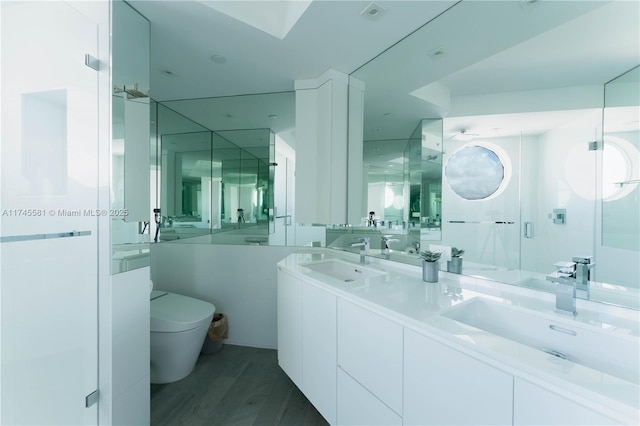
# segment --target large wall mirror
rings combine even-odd
[[[282,245],[288,243],[287,233],[292,223],[291,211],[293,188],[287,184],[294,157],[289,143],[292,139],[294,102],[293,92],[271,94],[158,102],[156,120],[158,150],[157,167],[159,178],[158,205],[160,209],[158,241],[175,241],[193,243]]]
[[[433,122],[431,131],[423,130],[421,159],[416,152],[407,162],[423,162],[420,198],[421,251],[435,245],[465,249],[462,273],[552,292],[554,284],[545,279],[558,261],[570,261],[577,256],[594,256],[596,264],[591,277],[594,283],[591,299],[638,306],[637,297],[629,302],[624,296],[640,287],[638,239],[638,104],[637,69],[606,84],[606,105],[602,103],[606,82],[637,65],[639,59],[638,3],[629,2],[462,2],[456,3],[439,16],[353,73],[353,77],[364,82],[364,133],[365,159],[372,141],[417,140],[415,130],[417,123]],[[397,238],[395,260],[414,262],[410,241]],[[416,200],[415,181],[408,172],[408,201]],[[426,181],[431,158],[439,172]],[[610,162],[628,166],[628,172],[620,173],[620,167],[608,168]],[[407,145],[395,144],[398,159]],[[429,135],[440,145],[428,146]],[[491,32],[479,31],[479,26],[492,28]],[[408,213],[411,218],[417,209],[411,207]],[[609,189],[621,196],[606,195]]]
[[[363,197],[366,207],[359,222],[346,227],[340,226],[327,227],[326,243],[327,247],[351,250],[350,244],[359,238],[366,237],[370,239],[372,255],[412,263],[416,262],[421,241],[437,241],[441,240],[442,212],[442,118],[417,120],[417,126],[400,128],[394,131],[398,138],[386,139],[377,139],[375,134],[383,129],[376,129],[373,134],[366,134],[363,143]]]
[[[112,84],[112,135],[111,158],[111,228],[112,258],[111,273],[115,274],[143,267],[149,266],[149,223],[150,203],[149,180],[150,146],[150,84],[149,69],[150,55],[149,51],[150,35],[149,21],[123,1],[114,1],[113,5]]]

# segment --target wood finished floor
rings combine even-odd
[[[211,355],[201,355],[193,372],[185,378],[177,382],[163,385],[151,384],[151,425],[155,426],[168,425],[173,426],[210,425],[274,425],[311,426],[328,424],[277,364],[277,350],[253,348],[229,345],[224,345],[221,351]]]

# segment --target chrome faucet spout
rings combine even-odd
[[[588,284],[591,279],[591,271],[596,265],[593,256],[576,256],[571,259],[576,264],[575,271],[575,276],[577,283],[583,286]]]
[[[360,238],[358,242],[351,243],[349,247],[361,247],[360,252],[360,263],[364,264],[368,264],[371,262],[370,257],[370,239],[367,237],[363,238]]]
[[[393,239],[391,235],[385,235],[381,237],[381,252],[385,259],[389,260],[390,258],[390,248],[389,246],[391,242],[396,242],[400,240],[396,239]]]
[[[556,310],[562,313],[570,314],[575,316],[577,314],[576,307],[576,284],[574,279],[565,279],[557,282],[556,293]]]
[[[556,310],[562,313],[577,314],[576,307],[576,295],[579,291],[582,297],[589,299],[589,291],[590,271],[596,266],[592,256],[580,256],[572,258],[573,262],[555,262],[556,271],[547,275],[546,279],[557,284],[556,291]]]

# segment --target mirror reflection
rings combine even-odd
[[[359,224],[346,227],[333,227],[327,231],[327,246],[349,250],[356,250],[349,246],[356,239],[366,237],[371,240],[372,254],[407,261],[415,260],[418,253],[421,239],[432,241],[441,240],[441,225],[442,144],[442,119],[426,119],[420,120],[408,139],[367,140],[363,141],[363,168],[365,176],[367,215],[363,216]]]
[[[640,252],[640,191],[639,186],[640,178],[640,67],[637,67],[605,84],[604,134],[604,144],[602,154],[602,244],[608,247],[633,252]]]
[[[637,153],[625,154],[621,145],[637,147],[638,87],[630,88],[628,79],[606,84],[606,106],[601,101],[605,83],[638,63],[637,21],[629,16],[637,14],[637,5],[625,2],[603,3],[536,3],[540,7],[509,2],[460,2],[352,74],[364,83],[364,139],[384,140],[404,119],[442,118],[441,132],[440,197],[434,190],[441,221],[436,238],[420,238],[421,248],[437,247],[449,254],[452,247],[464,250],[462,273],[550,291],[555,283],[545,279],[559,261],[570,261],[575,257],[594,256],[596,264],[589,275],[596,289],[590,298],[619,304],[627,290],[640,287],[637,271],[638,243]],[[478,21],[488,22],[494,7],[503,21],[495,23],[495,36],[504,31],[504,36],[494,44],[469,31],[458,31],[459,37],[450,40],[451,28],[473,28]],[[606,122],[614,115],[611,107],[637,108],[629,111],[636,128],[615,128]],[[456,55],[471,38],[478,41],[475,53],[464,57]],[[422,230],[428,216],[423,182],[420,218]],[[526,24],[532,13],[539,17],[535,30]],[[625,132],[630,145],[619,141],[617,132]],[[417,258],[406,256],[394,260],[418,263]],[[578,46],[599,46],[596,54]],[[622,193],[621,187],[628,195],[615,200],[614,190]],[[637,68],[625,78],[637,78]],[[611,164],[628,165],[628,173],[624,167],[605,166]],[[580,73],[572,64],[580,60]],[[451,257],[444,256],[441,270]],[[544,57],[530,52],[545,52]]]
[[[149,180],[150,150],[149,47],[149,23],[145,18],[124,2],[113,2],[113,66],[111,168],[111,232],[112,256],[111,273],[115,274],[149,266],[149,213],[150,201]]]
[[[228,129],[231,123],[217,124],[224,129],[213,131],[174,110],[177,102],[169,102],[171,109],[161,101],[158,105],[157,124],[160,156],[159,161],[160,189],[159,193],[160,221],[159,241],[171,241],[189,239],[193,243],[248,244],[273,244],[286,237],[287,227],[278,226],[279,218],[275,204],[276,156],[282,161],[281,173],[287,174],[287,159],[291,159],[287,144],[281,136],[287,136],[282,127],[280,136],[270,128],[240,129]],[[176,109],[191,111],[195,103],[201,108],[230,108],[238,99],[233,98],[222,104],[219,99],[211,99],[208,104],[203,105],[204,99],[178,101]],[[289,97],[262,95],[238,97],[246,102],[258,104],[268,98],[276,104],[273,108],[287,108]],[[284,204],[280,211],[285,213],[288,193],[286,178],[281,186]],[[217,123],[204,121],[210,126]]]
[[[247,130],[231,130],[216,132],[211,131],[162,135],[161,140],[163,186],[161,193],[163,215],[161,225],[160,240],[166,241],[227,232],[224,238],[241,235],[245,242],[268,242],[270,214],[273,204],[273,183],[269,171],[272,162],[270,156],[275,135],[268,129]],[[221,242],[227,241],[217,236],[210,241]]]

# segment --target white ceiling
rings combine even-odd
[[[151,22],[151,75],[152,97],[158,101],[288,91],[294,90],[294,80],[316,78],[330,68],[345,73],[350,73],[454,3],[453,1],[380,1],[386,8],[385,14],[373,22],[360,14],[371,1],[313,1],[287,35],[281,39],[242,22],[197,1],[134,0],[128,2]],[[236,1],[222,3],[239,3],[250,10],[265,1]],[[216,64],[210,58],[213,54],[226,57],[226,64]],[[170,78],[164,74],[167,69],[176,75]],[[267,1],[277,8],[280,1]]]
[[[360,14],[371,1],[313,1],[282,39],[212,8],[210,2],[138,0],[128,2],[151,21],[151,77],[152,97],[159,101],[217,97],[197,103],[173,102],[167,104],[210,129],[270,127],[282,132],[293,132],[294,112],[291,93],[295,80],[317,77],[329,68],[354,75],[365,82],[365,140],[408,138],[422,117],[475,117],[476,124],[484,114],[507,114],[517,104],[520,123],[528,122],[525,114],[545,110],[572,110],[579,101],[571,96],[558,96],[556,90],[577,94],[580,87],[589,87],[591,91],[640,62],[640,2],[634,1],[466,1],[378,1],[384,10],[375,21]],[[416,90],[434,84],[445,96],[424,100],[409,94]],[[233,97],[239,95],[274,93],[272,98]],[[467,124],[448,118],[445,122],[453,123],[447,133]],[[227,62],[218,65],[209,58],[213,55],[223,56]],[[249,9],[258,3],[250,1],[235,2]],[[593,96],[584,103],[584,108],[595,108]],[[397,44],[398,40],[415,31],[410,37]]]

